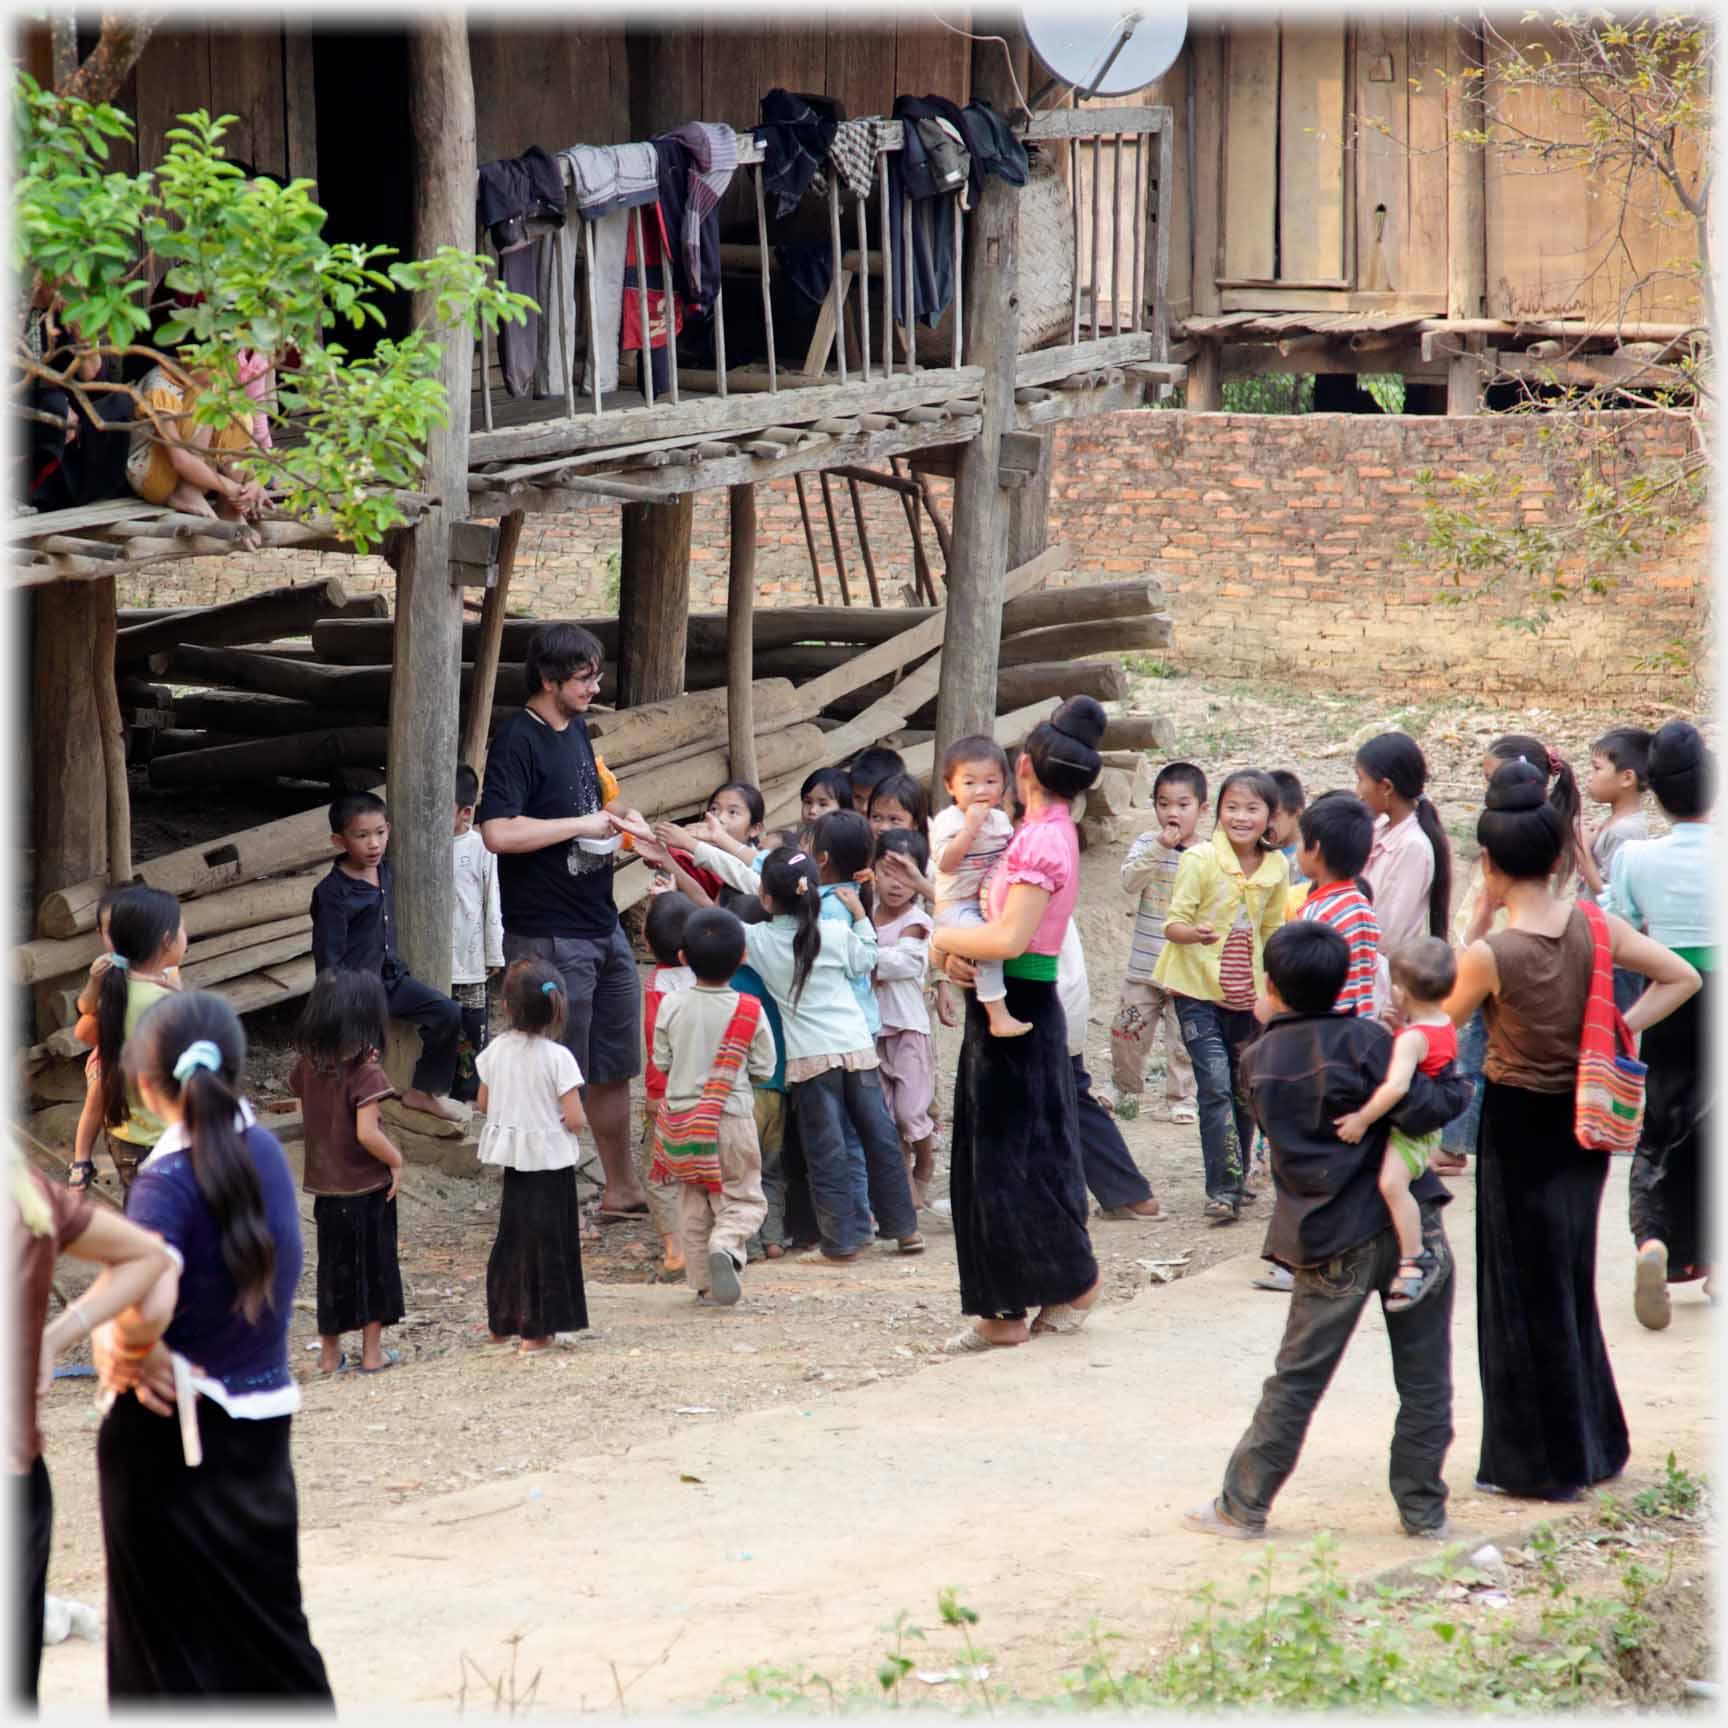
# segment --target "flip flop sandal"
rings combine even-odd
[[[66,1187],[73,1192],[84,1192],[93,1187],[96,1179],[94,1161],[89,1159],[73,1160],[69,1166]]]
[[[1129,1206],[1116,1207],[1101,1209],[1098,1215],[1102,1220],[1132,1223],[1158,1223],[1164,1221],[1160,1208],[1151,1212],[1140,1212]]]
[[[622,1222],[650,1217],[649,1208],[645,1202],[641,1206],[616,1210],[600,1209],[597,1214],[598,1223],[603,1227]]]
[[[941,1347],[943,1353],[951,1355],[963,1355],[1016,1347],[1010,1343],[999,1343],[986,1337],[974,1328],[967,1328],[944,1341]]]
[[[1293,1289],[1293,1275],[1286,1269],[1281,1268],[1275,1271],[1251,1280],[1251,1288],[1277,1293],[1290,1293]]]
[[[384,1352],[384,1360],[377,1367],[369,1368],[362,1364],[359,1369],[360,1374],[371,1375],[382,1373],[400,1364],[401,1360],[400,1354],[396,1350],[387,1348]]]
[[[1224,1516],[1215,1498],[1204,1505],[1193,1509],[1183,1515],[1182,1522],[1188,1529],[1211,1535],[1244,1541],[1264,1540],[1265,1529],[1255,1529],[1239,1523]]]
[[[1067,1335],[1079,1332],[1086,1324],[1092,1311],[1092,1307],[1081,1309],[1065,1303],[1047,1308],[1033,1323],[1030,1329],[1032,1336],[1047,1334]]]
[[[926,1241],[920,1233],[915,1232],[910,1235],[898,1239],[897,1246],[898,1253],[909,1256],[923,1254],[926,1250]]]
[[[335,1367],[327,1370],[320,1367],[316,1370],[322,1377],[331,1377],[348,1371],[351,1365],[345,1352],[341,1352]]]

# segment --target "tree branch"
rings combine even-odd
[[[98,44],[59,93],[93,104],[112,101],[141,56],[160,19],[160,14],[148,11],[102,13]]]

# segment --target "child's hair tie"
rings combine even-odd
[[[222,1064],[222,1056],[219,1047],[211,1040],[197,1040],[187,1046],[176,1060],[172,1072],[174,1080],[185,1083],[195,1071],[203,1070],[219,1074]]]
[[[789,865],[798,865],[807,861],[807,854],[803,852],[798,852],[791,857],[788,861]]]
[[[123,973],[129,970],[130,963],[123,955],[115,953],[110,956],[110,967]]]
[[[542,994],[550,996],[554,994],[558,991],[559,987],[554,981],[544,981],[540,987]]]
[[[1549,746],[1546,753],[1549,771],[1551,775],[1558,775],[1566,765],[1559,751]]]
[[[797,880],[795,890],[795,894],[800,897],[806,894],[808,886],[808,880],[801,876]]]

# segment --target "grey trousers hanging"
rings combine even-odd
[[[576,263],[579,246],[592,245],[596,328],[587,346],[579,388],[582,394],[591,394],[594,387],[594,365],[598,358],[600,390],[603,396],[618,390],[624,268],[628,242],[630,210],[621,208],[591,223],[571,220],[563,236],[562,258],[550,268],[545,305],[556,308],[555,296],[562,296],[573,346],[586,320],[586,288],[578,299]],[[537,393],[552,396],[563,395],[566,370],[555,309],[545,320],[546,336],[542,343],[543,357],[537,377]]]

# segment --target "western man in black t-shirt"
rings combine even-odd
[[[616,796],[609,800],[583,717],[599,686],[603,651],[591,633],[571,623],[547,623],[532,635],[526,657],[527,706],[500,725],[490,747],[476,823],[487,848],[498,856],[506,964],[525,958],[543,959],[561,974],[567,997],[566,1040],[581,1070],[585,1108],[606,1175],[601,1217],[647,1215],[646,1198],[631,1158],[629,1084],[641,1067],[641,999],[635,959],[618,917],[612,892],[613,855],[592,848],[629,831],[648,832],[642,817]]]

